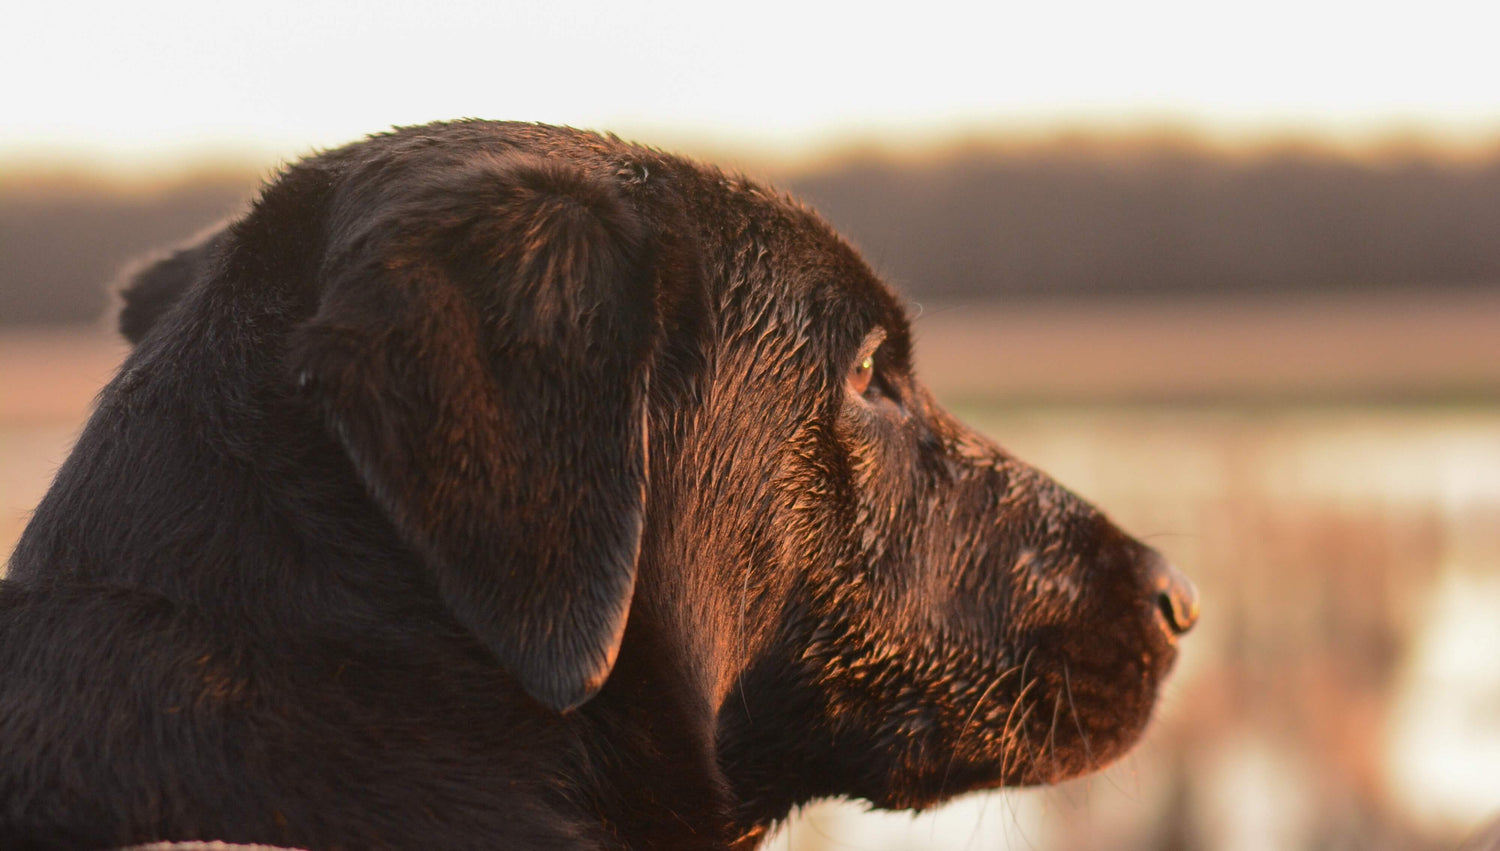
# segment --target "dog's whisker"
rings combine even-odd
[[[1065,657],[1062,661],[1063,683],[1063,695],[1070,715],[1084,752],[1086,764],[1094,765],[1094,758],[1089,738],[1077,714],[1076,703],[1072,692],[1069,662]],[[1083,787],[1083,796],[1084,806],[1087,807],[1090,795],[1092,775]]]
[[[1061,776],[1062,772],[1058,762],[1058,747],[1056,739],[1059,718],[1062,708],[1062,697],[1060,693],[1054,692],[1053,697],[1054,708],[1048,734],[1043,743],[1043,753],[1049,753],[1053,767],[1052,776]]]
[[[1141,541],[1145,542],[1171,538],[1174,539],[1181,539],[1196,540],[1200,538],[1198,534],[1190,532],[1164,531],[1144,534],[1138,536]]]
[[[979,709],[999,685],[1005,681],[1009,676],[1020,669],[1013,665],[995,677],[974,702],[973,706],[965,719],[953,744],[947,762],[942,779],[938,787],[939,797],[947,788],[947,782],[956,759],[960,751],[959,747]]]
[[[1078,715],[1071,684],[1070,667],[1065,657],[1062,661],[1064,691],[1069,711],[1085,752],[1085,756],[1089,764],[1093,764],[1094,760],[1089,737],[1082,724]]]
[[[1029,721],[1032,713],[1041,701],[1034,698],[1018,720],[1016,737],[1024,749],[1027,758],[1037,778],[1042,777],[1042,768],[1040,764],[1039,754],[1030,736],[1026,734],[1026,725]]]
[[[1022,684],[1013,701],[1002,728],[1001,735],[1002,739],[1006,744],[1007,754],[1014,752],[1014,740],[1016,733],[1016,729],[1013,725],[1016,718],[1016,714],[1021,708],[1031,689],[1036,683],[1035,678],[1027,679],[1026,672],[1035,650],[1034,646],[1028,652],[1021,663],[1019,676]],[[1006,772],[1002,770],[1002,777]]]
[[[1003,749],[1001,776],[1008,777],[1009,771],[1016,767],[1011,758],[1019,759],[1018,738],[1024,737],[1024,732],[1021,728],[1016,713],[1021,710],[1032,688],[1039,681],[1034,678],[1025,682],[1013,702],[1002,727],[1001,738]],[[1019,718],[1024,719],[1024,711]]]
[[[1085,757],[1089,765],[1095,764],[1095,759],[1092,749],[1089,736],[1079,718],[1071,686],[1070,668],[1065,658],[1063,662],[1064,685],[1068,706],[1085,753]],[[1123,792],[1108,771],[1100,773],[1107,782],[1118,791]]]

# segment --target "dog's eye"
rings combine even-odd
[[[883,329],[877,327],[868,334],[859,349],[858,354],[849,370],[846,381],[850,393],[858,397],[866,397],[875,381],[876,365],[880,348],[885,341],[887,335]]]
[[[874,376],[874,366],[875,358],[873,352],[861,358],[851,369],[848,378],[849,390],[856,395],[863,396],[868,390]]]

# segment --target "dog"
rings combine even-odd
[[[105,848],[152,841],[217,840],[310,848],[749,849],[802,802],[847,795],[886,809],[925,808],[974,789],[1056,782],[1109,764],[1139,738],[1198,605],[1191,582],[1091,506],[943,412],[913,374],[912,332],[899,299],[815,212],[752,181],[609,136],[531,124],[466,121],[394,130],[285,168],[244,215],[140,273],[126,293],[121,325],[134,344],[18,543],[0,599],[0,847]]]

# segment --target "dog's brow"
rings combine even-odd
[[[867,333],[860,347],[858,354],[858,360],[872,355],[887,339],[888,333],[885,327],[878,324]]]

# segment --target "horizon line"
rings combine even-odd
[[[752,173],[788,176],[824,170],[852,162],[929,163],[982,153],[1018,156],[1064,153],[1126,157],[1170,151],[1234,160],[1250,160],[1289,153],[1378,164],[1406,160],[1461,164],[1500,159],[1500,120],[1480,126],[1440,126],[1396,119],[1365,125],[1318,125],[1302,121],[1264,122],[1242,127],[1170,117],[1123,120],[1097,119],[967,122],[935,127],[856,127],[797,134],[767,132],[761,141],[749,141],[727,129],[620,123],[583,129],[614,133],[623,139]],[[295,145],[266,138],[176,140],[157,146],[61,145],[44,141],[0,143],[0,176],[30,184],[73,183],[111,184],[126,188],[151,187],[211,177],[226,179],[267,175],[288,164],[393,128],[386,127],[342,140],[318,140],[313,132],[305,144]]]

